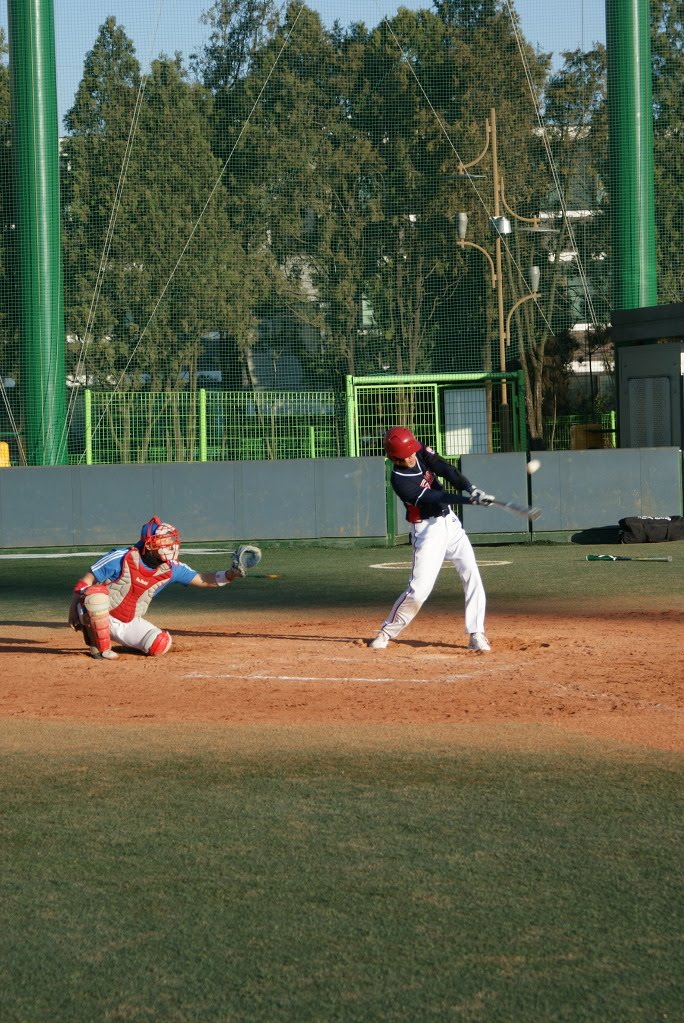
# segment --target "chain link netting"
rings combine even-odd
[[[87,43],[79,31],[57,37],[57,76],[77,83],[60,114],[60,171],[66,423],[70,461],[304,457],[346,454],[345,382],[348,377],[521,372],[528,436],[539,445],[570,446],[569,423],[600,423],[615,408],[610,339],[611,280],[606,49],[600,41],[543,54],[508,0],[448,0],[368,14],[367,25],[346,17],[342,0],[334,21],[296,0],[282,7],[268,0],[117,0]],[[660,302],[681,300],[684,281],[681,257],[684,227],[683,36],[681,7],[673,0],[652,0],[657,264]],[[26,348],[19,324],[16,227],[8,48],[3,34],[0,73],[0,378],[0,433],[19,464],[26,421]],[[159,25],[170,17],[185,28],[189,46],[170,57],[154,47]],[[76,1],[63,0],[60,16],[79,13]],[[487,444],[497,432],[490,405]],[[585,0],[566,0],[580,18]],[[540,17],[554,19],[553,4]]]

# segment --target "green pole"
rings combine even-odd
[[[611,172],[610,198],[612,257],[613,309],[627,309],[657,305],[657,273],[655,247],[652,82],[650,34],[650,0],[606,0],[606,22],[608,73],[609,148]]]
[[[207,394],[206,389],[202,388],[199,391],[199,432],[200,462],[207,462]]]
[[[86,387],[84,394],[85,401],[84,406],[84,425],[86,449],[85,453],[86,465],[93,465],[93,442],[92,419],[92,391]]]
[[[357,422],[356,409],[354,394],[354,378],[351,376],[346,376],[346,385],[347,447],[347,457],[357,457],[358,453],[356,441],[356,426]]]
[[[66,391],[64,361],[64,323],[59,201],[59,144],[56,83],[53,0],[8,0],[8,18],[16,215],[19,252],[19,326],[23,356],[22,384],[25,407],[25,444],[27,463],[31,465],[55,465],[67,462],[66,423]]]
[[[386,460],[385,465],[386,491],[386,514],[387,536],[387,542],[389,546],[395,546],[397,529],[396,514],[396,498],[390,480],[393,467],[389,460]]]

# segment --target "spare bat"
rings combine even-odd
[[[618,561],[637,561],[660,562],[672,562],[672,556],[619,556],[608,554],[589,554],[585,556],[587,561],[609,561],[613,562]]]
[[[494,506],[532,522],[537,520],[541,517],[542,513],[540,508],[522,505],[509,501],[503,501],[496,499],[487,502],[487,506]]]

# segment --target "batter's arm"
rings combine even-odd
[[[424,489],[419,495],[414,504],[424,507],[427,506],[436,510],[448,505],[453,505],[458,504],[463,505],[470,504],[470,495],[458,494],[444,490],[440,490]]]
[[[425,456],[428,463],[435,473],[459,490],[464,490],[470,492],[473,488],[471,482],[456,468],[431,449],[425,448]]]

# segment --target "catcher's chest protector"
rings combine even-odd
[[[138,548],[131,548],[124,557],[121,576],[109,585],[111,616],[123,622],[129,622],[136,618],[144,617],[151,601],[159,589],[168,582],[171,575],[171,567],[166,563],[162,563],[153,571],[143,564]]]

